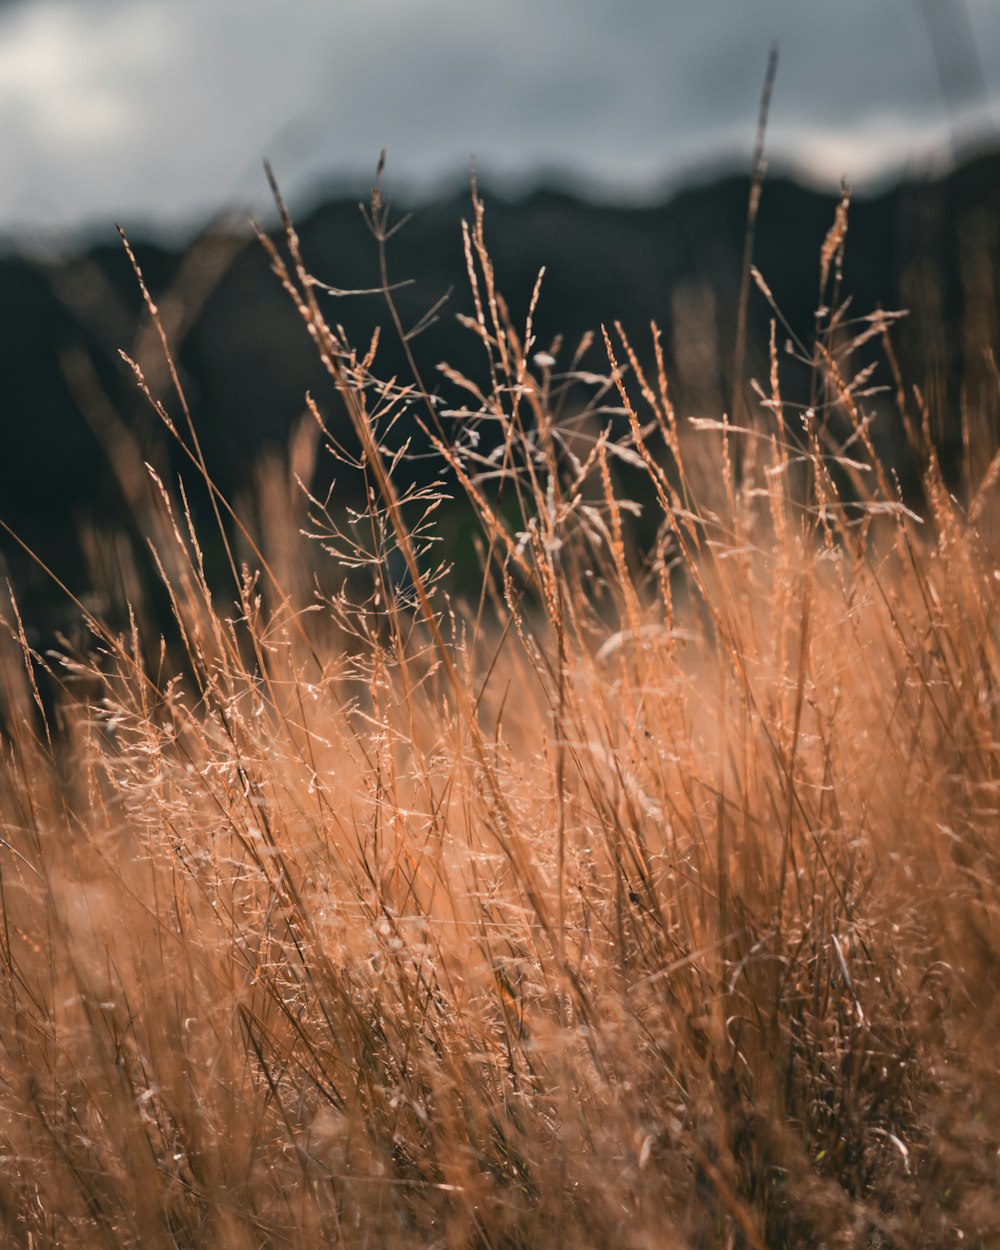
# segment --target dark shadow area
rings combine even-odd
[[[4,381],[0,457],[0,516],[77,592],[93,582],[93,559],[80,533],[134,526],[128,483],[147,460],[168,476],[181,467],[162,425],[118,350],[139,361],[155,397],[180,421],[179,405],[126,254],[116,240],[58,264],[12,255],[0,260],[0,371]],[[661,327],[674,400],[681,415],[718,415],[732,404],[733,355],[749,184],[742,176],[687,189],[661,205],[639,209],[604,207],[542,189],[515,203],[486,193],[486,232],[500,286],[516,326],[523,323],[540,267],[546,271],[535,321],[537,345],[565,367],[584,333],[598,332],[581,367],[608,372],[598,328],[620,321],[648,360],[651,320]],[[995,413],[996,383],[989,354],[996,342],[995,299],[1000,221],[1000,154],[973,158],[942,178],[902,184],[851,204],[842,289],[858,315],[881,308],[914,310],[892,332],[904,378],[933,397],[932,411],[948,415],[933,432],[947,465],[962,444],[962,410]],[[333,429],[340,431],[337,400],[301,321],[249,228],[245,235],[208,232],[180,253],[134,239],[136,252],[176,354],[183,385],[211,472],[228,497],[236,499],[250,488],[255,466],[267,455],[283,457],[310,391]],[[420,209],[388,243],[391,281],[409,283],[395,293],[404,328],[413,327],[450,291],[437,318],[411,344],[427,388],[455,398],[437,367],[442,360],[475,380],[485,372],[481,345],[454,318],[472,312],[460,226],[471,210],[465,196]],[[753,256],[788,324],[777,333],[783,349],[790,331],[807,346],[814,338],[820,251],[838,200],[776,176],[765,183]],[[342,201],[315,208],[299,224],[306,263],[317,278],[347,291],[380,284],[377,248],[356,203]],[[376,326],[383,326],[376,366],[382,377],[407,377],[408,365],[380,294],[339,299],[324,293],[329,319],[362,351]],[[771,308],[756,288],[751,291],[745,378],[767,379]],[[17,584],[44,597],[45,579],[5,535],[0,549]],[[787,403],[809,401],[809,370],[786,356],[782,385]],[[905,486],[913,474],[890,423],[882,437]],[[882,363],[873,380],[889,386],[893,380]]]

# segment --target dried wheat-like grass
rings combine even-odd
[[[860,378],[835,312],[816,341],[817,401],[796,423],[781,395],[777,352],[757,416],[682,424],[670,401],[657,331],[652,384],[622,327],[604,335],[608,366],[601,377],[536,346],[531,321],[519,332],[500,295],[486,244],[483,202],[475,195],[465,245],[486,381],[450,376],[463,401],[444,410],[423,382],[379,379],[376,342],[359,354],[329,322],[285,210],[285,251],[263,239],[331,378],[293,457],[306,482],[317,441],[364,478],[366,504],[352,513],[307,492],[308,529],[330,553],[333,576],[312,590],[296,573],[295,492],[274,465],[262,475],[258,534],[215,490],[192,424],[163,417],[209,491],[230,568],[234,609],[211,583],[184,494],[152,480],[155,555],[173,612],[176,647],[90,621],[93,646],[83,653],[34,654],[12,600],[4,641],[0,984],[7,1024],[0,1039],[0,1221],[10,1245],[594,1247],[987,1246],[1000,1234],[995,1038],[998,953],[997,576],[990,530],[992,467],[966,514],[946,488],[930,444],[923,444],[926,508],[903,503],[875,452]],[[447,492],[458,491],[480,540],[483,582],[469,603],[434,553]],[[442,458],[437,482],[397,485],[409,440],[389,440],[392,428],[422,437]],[[387,267],[388,209],[378,191],[369,209],[391,321],[403,336]],[[646,557],[632,541],[634,515],[654,510],[661,537]],[[322,406],[338,402],[350,423],[354,451],[333,435]],[[824,283],[847,224],[841,213],[821,257]],[[885,333],[885,316],[855,336]]]

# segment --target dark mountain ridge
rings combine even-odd
[[[0,373],[3,379],[0,431],[0,516],[60,572],[78,569],[77,525],[88,517],[100,525],[123,524],[128,509],[110,464],[123,426],[133,433],[142,456],[168,466],[171,458],[162,429],[117,351],[122,348],[142,363],[154,391],[174,413],[177,406],[127,258],[116,240],[68,260],[50,263],[13,255],[0,259]],[[486,194],[486,229],[500,287],[516,321],[523,320],[539,270],[547,268],[535,328],[540,349],[562,334],[566,359],[582,334],[620,319],[638,345],[648,343],[651,319],[661,327],[679,410],[717,414],[728,406],[749,184],[745,177],[730,177],[683,191],[662,204],[633,209],[595,205],[544,188],[516,202]],[[1000,154],[981,155],[940,178],[901,184],[851,206],[843,285],[859,314],[881,307],[912,310],[895,335],[906,379],[931,390],[945,419],[937,433],[946,450],[959,438],[958,406],[996,389],[984,353],[995,345],[1000,215]],[[336,404],[304,328],[249,230],[243,235],[209,232],[181,251],[142,241],[135,249],[175,347],[185,387],[210,465],[224,491],[239,492],[262,453],[284,448],[311,389],[336,421]],[[471,311],[459,226],[471,211],[466,196],[422,207],[388,245],[391,277],[413,282],[396,293],[404,325],[412,326],[450,289],[452,293],[438,320],[412,343],[425,381],[438,387],[441,359],[474,377],[483,375],[480,345],[454,322],[454,313]],[[837,198],[775,177],[764,185],[754,255],[792,330],[809,343],[818,299],[818,254],[835,212]],[[345,290],[378,286],[377,251],[355,202],[337,201],[317,207],[299,223],[305,258],[315,276]],[[388,318],[380,296],[331,300],[330,314],[358,344]],[[770,310],[757,291],[751,292],[747,375],[764,375]],[[385,333],[378,363],[384,376],[407,372],[400,345]],[[804,394],[805,372],[790,362],[786,381],[791,399]],[[608,363],[595,345],[588,366],[603,371]],[[20,558],[6,539],[0,549],[14,565]]]

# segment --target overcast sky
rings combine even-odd
[[[749,157],[769,43],[779,40],[781,58],[768,141],[772,161],[792,162],[814,180],[836,182],[845,174],[858,189],[947,147],[955,116],[963,115],[962,129],[1000,119],[1000,0],[423,0],[0,0],[0,231],[102,229],[119,219],[131,227],[187,225],[228,203],[256,211],[267,200],[260,160],[269,155],[281,180],[300,201],[336,180],[368,179],[383,146],[397,186],[425,194],[466,177],[473,153],[484,179],[524,184],[539,174],[564,174],[616,200],[647,195],[697,170]],[[927,14],[940,32],[936,62]]]

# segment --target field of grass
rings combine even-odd
[[[742,413],[680,420],[654,346],[608,327],[599,377],[566,347],[533,342],[530,310],[507,311],[495,285],[478,200],[465,239],[476,314],[455,330],[482,339],[483,378],[450,380],[468,406],[443,412],[419,379],[379,379],[377,347],[344,343],[289,231],[271,258],[331,378],[283,464],[262,472],[256,506],[239,513],[216,494],[213,539],[232,569],[228,592],[211,583],[182,487],[150,477],[132,485],[172,609],[170,642],[161,642],[123,548],[109,543],[135,616],[119,633],[87,613],[88,642],[39,655],[11,597],[3,609],[0,810],[0,1225],[6,1246],[421,1247],[543,1250],[547,1247],[985,1247],[1000,1244],[1000,604],[993,412],[964,414],[969,434],[961,481],[946,481],[929,436],[938,415],[892,374],[891,316],[844,311],[835,292],[844,221],[836,222],[818,260],[826,312],[811,346],[816,401],[808,410],[782,402],[779,349]],[[304,492],[318,455],[368,483],[368,504],[354,512]],[[875,449],[873,413],[895,426],[923,481],[920,498],[903,497]],[[482,572],[476,588],[435,562],[458,516],[474,535]],[[177,388],[160,411],[202,485],[210,478]],[[439,481],[405,474],[409,431],[439,458]],[[874,340],[888,354],[874,378],[851,361]],[[370,218],[380,250],[390,227],[376,192]],[[334,436],[331,413],[347,414],[354,442]]]

